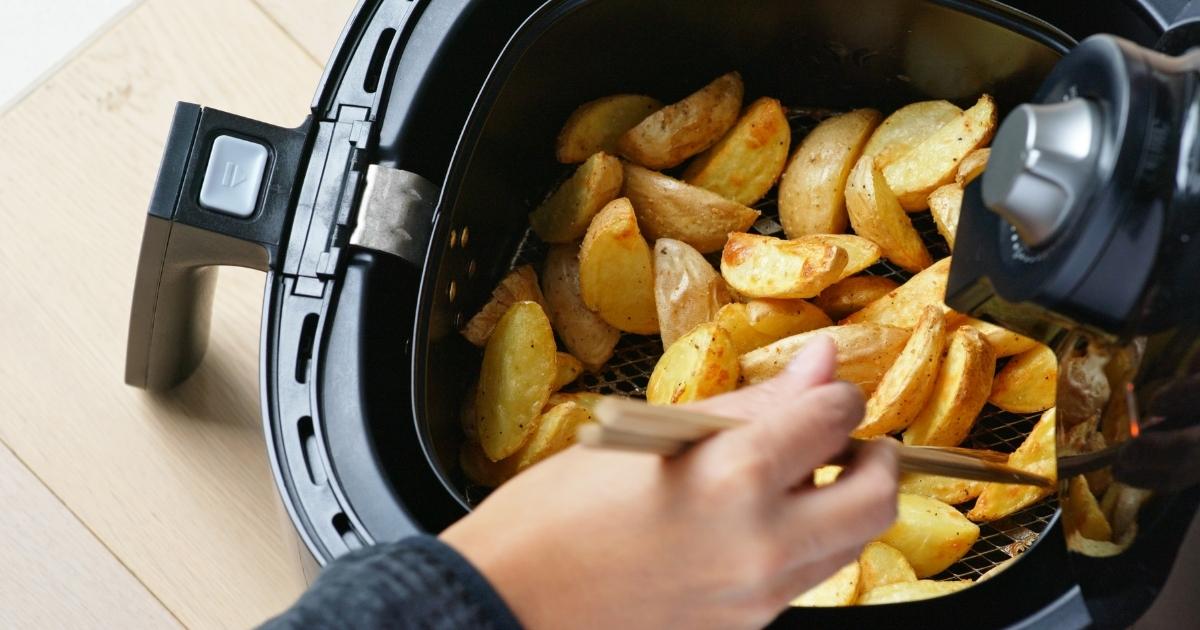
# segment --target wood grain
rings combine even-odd
[[[344,25],[348,20],[357,2],[356,0],[253,0],[270,16],[318,62],[323,64],[328,58]]]
[[[151,594],[4,446],[0,445],[0,506],[0,531],[4,531],[5,541],[0,550],[0,628],[90,628],[113,627],[142,628],[179,628],[179,624]]]
[[[201,370],[169,395],[152,395],[124,386],[122,376],[130,293],[146,206],[175,100],[190,100],[278,124],[293,125],[302,120],[321,68],[253,4],[246,0],[147,0],[41,87],[0,118],[0,370],[0,438],[183,623],[190,627],[247,627],[288,606],[304,587],[296,546],[282,514],[265,455],[258,400],[257,351],[263,275],[243,270],[222,271],[212,326],[212,342]]]

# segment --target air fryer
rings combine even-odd
[[[164,390],[188,377],[203,356],[217,266],[238,265],[266,271],[260,366],[263,413],[269,456],[284,504],[306,549],[323,564],[355,548],[420,532],[436,532],[463,515],[480,497],[458,470],[459,408],[480,357],[456,332],[513,264],[539,253],[527,233],[527,212],[565,172],[553,158],[553,138],[570,111],[584,101],[615,92],[641,92],[670,102],[730,69],[742,71],[749,97],[771,95],[787,105],[838,110],[868,106],[887,111],[914,100],[944,98],[963,103],[984,91],[994,95],[1003,113],[1031,99],[1059,59],[1087,35],[1106,31],[1146,46],[1197,38],[1185,3],[1166,0],[1063,3],[921,0],[712,2],[611,0],[506,1],[458,0],[361,0],[329,60],[307,120],[290,130],[191,104],[178,104],[147,217],[131,316],[125,381],[134,386]],[[777,622],[782,625],[995,626],[1079,627],[1092,622],[1127,625],[1147,607],[1164,580],[1182,533],[1195,512],[1195,497],[1161,506],[1158,519],[1175,536],[1141,536],[1139,556],[1163,559],[1093,587],[1114,603],[1100,620],[1090,617],[1051,505],[1036,517],[1037,539],[1009,569],[962,592],[928,601],[846,609],[789,609]],[[646,374],[594,377],[592,388],[636,392]],[[628,338],[617,352],[648,353]],[[980,568],[1007,556],[979,553]]]

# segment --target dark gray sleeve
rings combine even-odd
[[[329,565],[310,588],[290,609],[263,624],[262,628],[272,630],[300,628],[358,628],[445,629],[470,628],[505,630],[520,630],[520,625],[505,603],[484,577],[463,556],[432,536],[415,536],[397,542],[377,545],[352,552]]]

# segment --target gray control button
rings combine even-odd
[[[260,144],[231,136],[220,136],[214,141],[200,192],[200,205],[206,209],[243,218],[250,216],[255,209],[268,157],[267,149]]]

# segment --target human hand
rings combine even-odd
[[[786,371],[769,381],[691,405],[699,411],[747,420],[747,426],[721,432],[674,458],[573,447],[529,469],[496,491],[473,512],[446,530],[440,537],[470,560],[493,584],[523,624],[530,628],[596,627],[609,628],[751,628],[766,625],[796,596],[856,558],[863,545],[889,527],[896,514],[897,460],[894,445],[884,439],[867,444],[833,484],[818,489],[811,485],[811,471],[842,453],[863,412],[862,396],[854,385],[833,381],[836,349],[826,337],[811,341]]]

